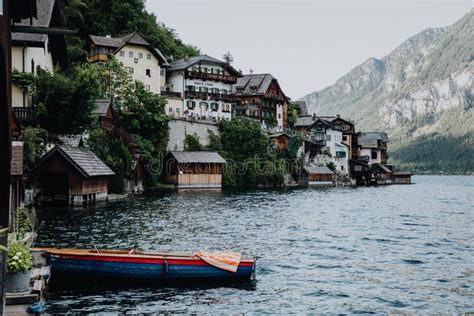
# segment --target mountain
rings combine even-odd
[[[306,101],[310,112],[320,115],[331,115],[340,114],[355,121],[358,130],[369,131],[387,131],[390,137],[390,154],[392,162],[416,172],[451,173],[474,173],[474,9],[471,9],[463,18],[451,26],[440,28],[429,28],[411,37],[382,59],[370,58],[339,79],[332,85],[322,90],[308,94],[301,99]]]

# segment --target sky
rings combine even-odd
[[[327,87],[356,66],[371,57],[381,58],[388,54],[405,40],[429,27],[441,27],[451,25],[464,16],[473,6],[473,0],[446,0],[442,1],[412,0],[272,0],[146,0],[147,11],[156,13],[159,21],[174,29],[183,42],[195,45],[205,54],[221,59],[226,52],[230,52],[234,58],[233,66],[247,74],[252,69],[254,73],[270,73],[276,77],[286,95],[295,100],[307,94]]]

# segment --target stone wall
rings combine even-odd
[[[168,151],[180,151],[184,150],[184,140],[186,135],[191,134],[196,134],[199,138],[200,143],[204,146],[209,145],[209,139],[208,130],[212,131],[214,134],[219,135],[218,127],[216,123],[197,121],[178,118],[174,118],[169,122],[170,132],[168,146]]]

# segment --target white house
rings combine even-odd
[[[12,32],[12,68],[20,72],[36,74],[39,69],[52,71],[55,65],[65,68],[67,65],[66,45],[64,36],[58,35],[31,34],[29,33],[18,33]],[[14,23],[17,25],[47,27],[57,27],[61,26],[59,6],[56,0],[37,0],[37,18],[25,19]],[[32,104],[30,97],[21,88],[12,83],[12,104],[16,115],[23,115],[27,112],[18,108],[30,108]]]
[[[388,158],[387,151],[387,145],[389,141],[388,137],[386,133],[374,132],[362,132],[358,137],[359,155],[359,159],[367,161],[369,165],[376,164],[385,164]]]
[[[125,66],[133,79],[144,84],[146,90],[158,94],[164,89],[166,70],[168,63],[166,59],[159,50],[153,47],[137,33],[132,33],[125,36],[116,38],[109,36],[98,36],[90,35],[89,52],[89,61],[94,62],[103,63],[107,61],[110,55],[112,55]]]
[[[332,162],[335,166],[337,171],[344,174],[348,172],[349,146],[343,142],[343,132],[331,122],[325,119],[314,117],[313,122],[307,130],[307,137],[309,145],[310,156],[316,164],[326,164]]]
[[[169,69],[167,70],[166,95],[176,93],[181,96],[183,101],[182,116],[192,117],[198,119],[217,121],[224,119],[232,119],[232,105],[235,101],[235,97],[232,90],[232,84],[236,83],[237,78],[242,75],[228,63],[206,55],[187,58],[170,63]],[[176,108],[168,107],[168,113],[174,112],[175,117],[177,113]]]

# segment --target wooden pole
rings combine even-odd
[[[10,190],[11,142],[11,118],[12,114],[11,103],[11,37],[9,8],[9,0],[0,0],[0,228],[6,228],[9,224]],[[0,314],[3,315],[5,311],[6,273],[6,252],[0,250],[0,293],[2,301],[0,305]],[[7,247],[7,234],[0,234],[0,244]]]

